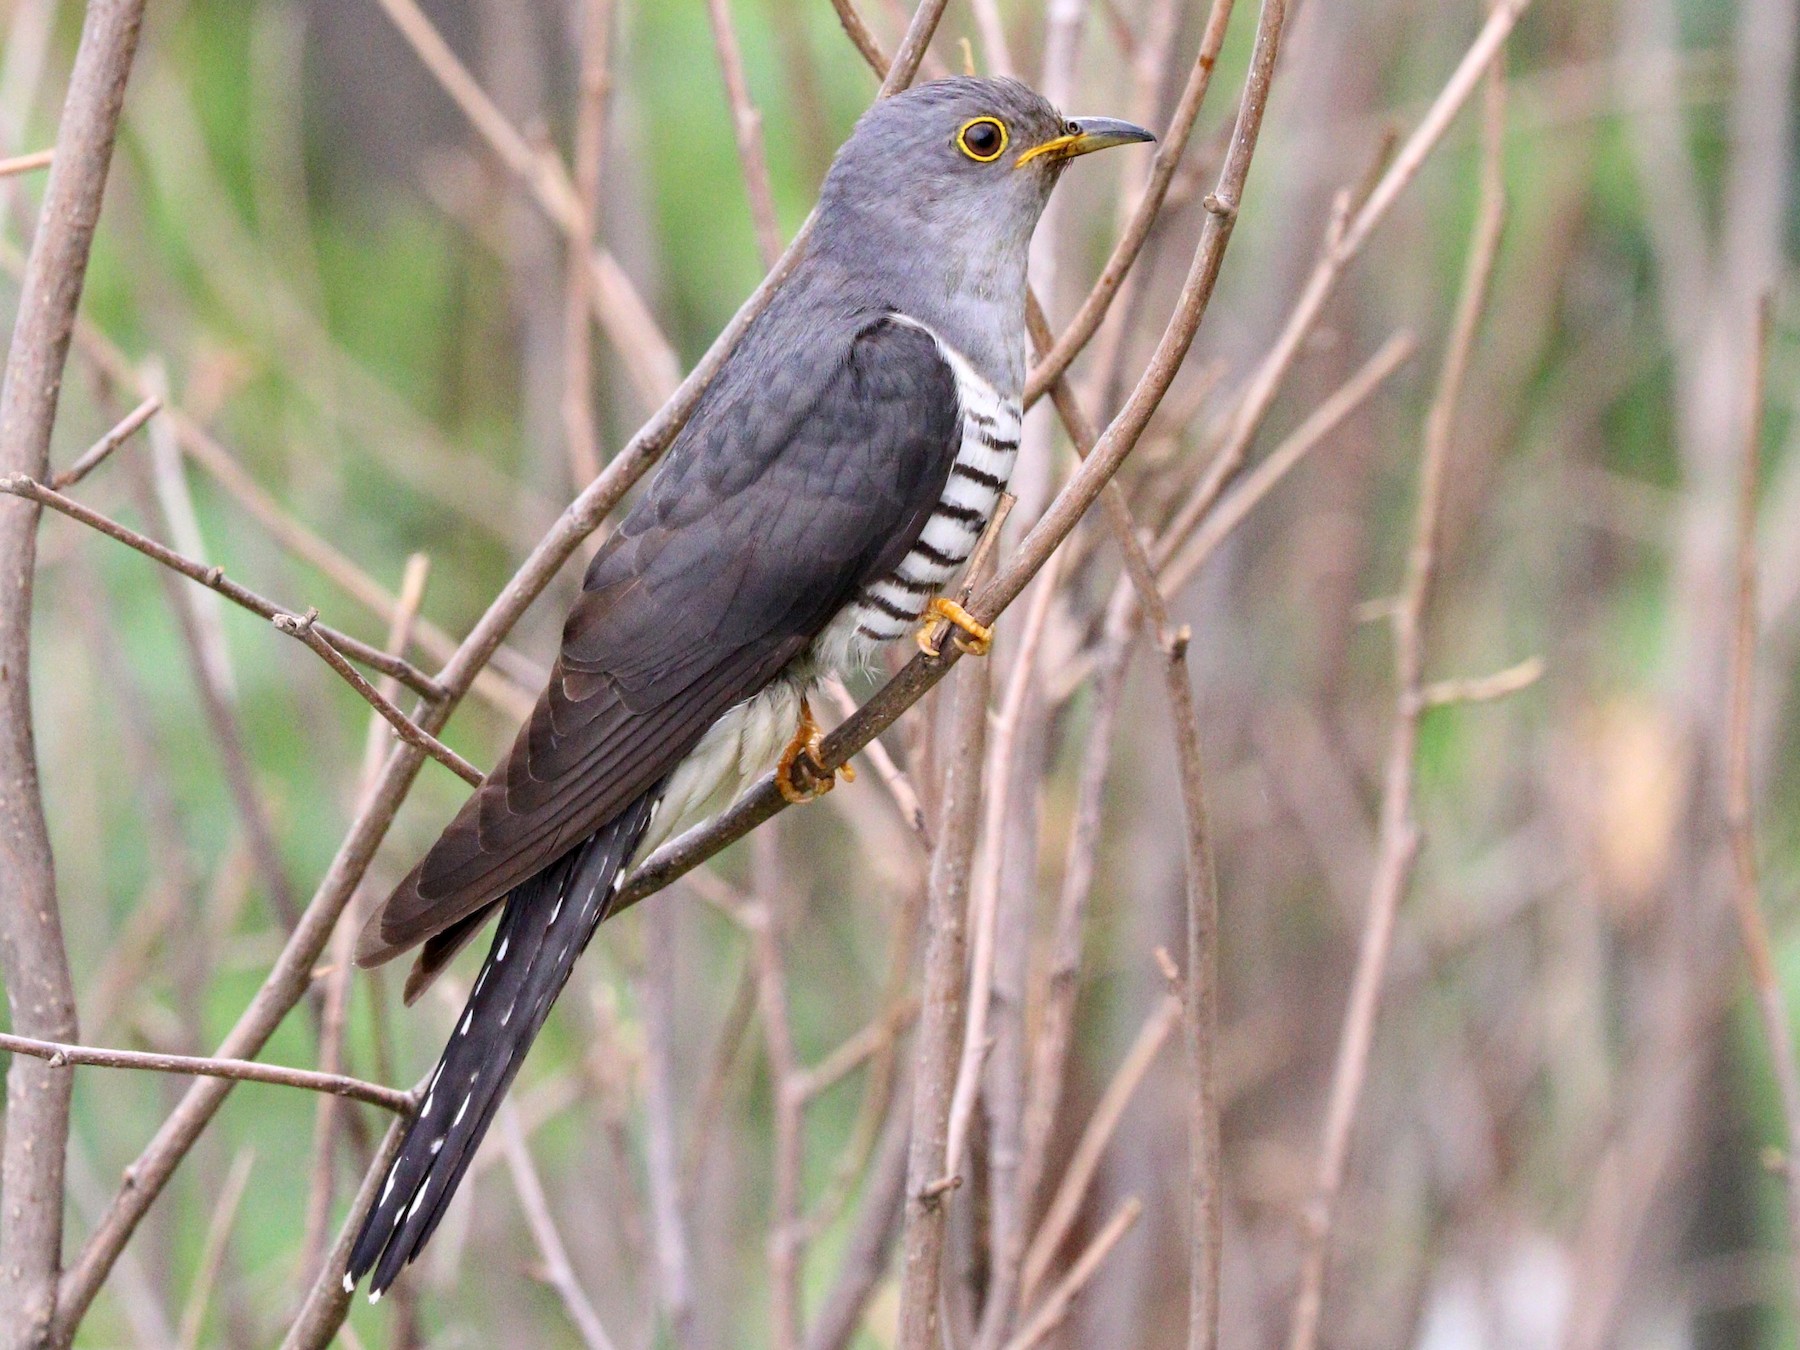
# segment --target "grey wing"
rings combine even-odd
[[[895,568],[921,532],[944,488],[958,445],[960,421],[954,375],[927,333],[872,315],[837,339],[786,352],[776,382],[733,381],[702,409],[650,492],[591,564],[548,685],[511,749],[364,930],[358,953],[361,964],[377,964],[474,914],[551,863],[667,776],[722,713],[762,689],[800,654],[859,589]]]

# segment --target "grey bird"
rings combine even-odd
[[[828,790],[806,692],[823,675],[864,664],[881,644],[910,635],[927,615],[949,619],[969,651],[985,650],[988,632],[941,594],[965,564],[1007,483],[1019,444],[1026,362],[1027,255],[1033,230],[1067,162],[1091,151],[1155,138],[1117,119],[1069,119],[1020,82],[969,77],[937,81],[876,103],[862,118],[829,170],[803,258],[717,375],[646,491],[589,565],[548,684],[510,750],[363,930],[356,959],[372,966],[423,943],[405,993],[410,1003],[498,909],[493,945],[348,1261],[347,1290],[369,1273],[376,1298],[427,1243],[573,964],[605,917],[627,864],[724,805],[770,768],[791,801]]]

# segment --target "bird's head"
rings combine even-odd
[[[828,219],[835,211],[861,215],[873,209],[936,244],[944,227],[991,247],[1024,246],[1065,166],[1076,157],[1109,147],[1155,140],[1151,133],[1126,121],[1096,117],[1068,118],[1030,87],[1012,79],[959,77],[926,83],[873,105],[839,152],[822,192],[821,212]]]

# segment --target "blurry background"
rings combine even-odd
[[[1510,42],[1504,168],[1511,215],[1454,435],[1441,576],[1427,631],[1429,676],[1481,676],[1541,656],[1544,677],[1512,697],[1426,713],[1420,746],[1421,860],[1401,919],[1331,1249],[1323,1343],[1332,1347],[1779,1346],[1796,1342],[1781,1197],[1778,1108],[1731,918],[1721,773],[1736,489],[1756,295],[1773,286],[1754,763],[1765,900],[1787,982],[1800,982],[1794,651],[1800,628],[1800,436],[1793,0],[1538,0]],[[134,75],[84,313],[125,360],[101,380],[90,344],[73,358],[56,457],[66,463],[153,388],[216,438],[212,461],[161,417],[75,494],[296,607],[379,643],[367,582],[392,594],[412,553],[430,555],[427,619],[462,634],[573,491],[564,244],[374,0],[159,0]],[[1185,584],[1221,878],[1227,1348],[1282,1344],[1329,1079],[1369,887],[1393,687],[1392,640],[1378,604],[1401,584],[1422,431],[1476,209],[1479,95],[1342,281],[1284,385],[1254,453],[1261,456],[1401,329],[1418,347]],[[825,1299],[859,1208],[866,1159],[906,1056],[864,1030],[907,1020],[927,851],[869,770],[601,933],[512,1094],[574,1274],[616,1345],[767,1345],[778,1115],[769,1055],[818,1066],[842,1046],[878,1049],[804,1107],[805,1305]],[[85,1042],[208,1053],[253,993],[354,811],[369,710],[294,642],[65,519],[46,516],[38,603],[37,731]],[[1080,960],[1074,1048],[1051,1142],[1049,1191],[1145,1025],[1163,1040],[1123,1111],[1050,1277],[1133,1195],[1145,1208],[1050,1344],[1159,1347],[1185,1344],[1186,1084],[1155,949],[1182,955],[1181,803],[1154,661],[1133,663],[1109,729],[1095,648],[1117,556],[1093,524],[1074,538],[1019,735],[999,872],[1001,975],[1026,1039],[996,1044],[991,1073],[1023,1072],[1071,885],[1069,840],[1090,745],[1111,746]],[[1339,188],[1366,183],[1393,134],[1413,127],[1480,26],[1475,0],[1302,0],[1219,291],[1182,378],[1122,478],[1147,521],[1185,496],[1312,269]],[[599,232],[669,341],[595,329],[584,375],[602,459],[642,423],[763,272],[704,0],[618,0]],[[272,1345],[304,1286],[326,1198],[333,1232],[384,1118],[347,1107],[320,1196],[314,1097],[241,1086],[148,1219],[81,1335],[89,1345]],[[346,1344],[454,1346],[580,1344],[525,1220],[499,1128],[427,1256],[393,1301],[355,1308]],[[1000,0],[1008,62],[1070,109],[1166,123],[1205,19],[1199,0]],[[763,127],[784,241],[875,84],[825,0],[736,0],[730,8]],[[526,140],[571,150],[584,6],[569,0],[428,0],[438,30]],[[1149,351],[1187,265],[1241,79],[1254,13],[1244,4],[1134,293],[1074,372],[1091,415],[1108,417]],[[184,1084],[95,1068],[77,1078],[69,1241],[80,1239]],[[1129,151],[1075,166],[1041,234],[1036,281],[1057,326],[1086,294],[1149,161]],[[0,0],[0,155],[50,144],[81,7],[55,0]],[[447,997],[402,1012],[395,972],[355,978],[345,1059],[355,1074],[405,1086],[430,1065],[455,1015]],[[429,764],[367,883],[377,893],[409,867],[467,790]],[[953,1211],[952,1326],[967,1320],[985,1278],[981,1176]],[[1026,523],[1070,462],[1045,406],[1033,415],[1017,519]],[[750,938],[722,912],[749,895],[772,914],[786,1006],[759,988]],[[574,568],[514,633],[519,683],[550,660]],[[486,767],[515,725],[493,701],[469,700],[445,739]],[[1001,64],[968,5],[953,3],[933,51],[940,69]],[[4,181],[5,312],[42,176]],[[885,738],[932,812],[930,704]],[[316,1064],[315,1022],[297,1010],[265,1057]],[[890,50],[906,16],[900,0],[863,0],[867,23]],[[855,1344],[891,1342],[893,1293],[877,1289]],[[994,657],[997,699],[1027,620],[1020,604]],[[680,1256],[693,1317],[671,1316],[669,1261]]]

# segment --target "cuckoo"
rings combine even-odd
[[[1068,118],[1019,82],[969,77],[932,82],[874,104],[839,151],[825,180],[804,255],[714,379],[643,495],[590,563],[547,686],[510,749],[362,932],[356,959],[372,966],[422,944],[405,992],[409,1003],[497,912],[492,946],[350,1256],[347,1289],[368,1274],[376,1298],[427,1243],[572,966],[604,918],[629,863],[726,804],[769,769],[790,801],[830,788],[806,694],[821,676],[865,664],[883,643],[933,631],[943,618],[967,651],[984,651],[990,634],[943,594],[967,561],[1006,485],[1019,446],[1026,361],[1027,260],[1032,233],[1067,162],[1091,151],[1155,138],[1115,118]]]

